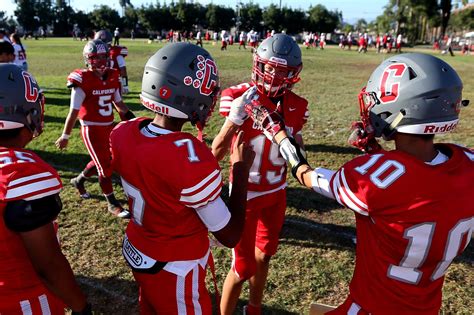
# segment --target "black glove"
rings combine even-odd
[[[73,311],[72,310],[71,315],[93,315],[92,308],[90,303],[87,303],[84,309],[78,312]]]
[[[121,114],[120,117],[122,121],[129,120],[130,120],[136,117],[131,110],[128,110],[125,114]]]
[[[296,142],[294,138],[290,137],[286,137],[280,142],[279,147],[280,152],[284,159],[288,162],[291,167],[291,171],[294,178],[295,178],[299,181],[296,174],[298,169],[301,165],[308,165],[306,158],[305,153]]]

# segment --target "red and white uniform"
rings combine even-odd
[[[350,287],[350,295],[347,302],[332,314],[346,314],[349,309],[376,314],[438,314],[441,305],[442,287],[446,270],[454,258],[460,254],[469,243],[474,226],[474,206],[471,199],[474,194],[474,152],[454,145],[446,144],[438,144],[438,149],[445,154],[442,162],[430,165],[399,151],[384,151],[377,154],[360,156],[347,163],[332,176],[327,191],[331,193],[339,203],[355,211],[357,236],[356,265]],[[313,187],[318,181],[315,169],[312,180]]]
[[[126,65],[124,58],[128,56],[128,50],[126,47],[122,46],[112,46],[109,51],[110,63],[110,67],[112,68],[120,71],[120,68],[125,67]]]
[[[3,220],[5,208],[8,202],[16,200],[33,200],[59,193],[62,187],[62,183],[56,171],[31,151],[20,149],[0,148],[0,285],[0,314],[48,314],[64,314],[64,304],[45,287],[35,271],[19,234],[9,229]]]
[[[154,274],[146,274],[133,271],[134,275],[141,288],[140,294],[142,311],[152,309],[159,313],[174,314],[183,314],[183,307],[194,308],[194,312],[211,313],[210,301],[205,286],[204,278],[209,252],[208,231],[219,231],[230,221],[230,213],[220,197],[222,182],[220,167],[208,147],[190,134],[182,132],[173,132],[150,125],[151,120],[140,118],[119,124],[111,134],[111,147],[114,170],[118,172],[122,178],[123,187],[128,196],[132,217],[127,227],[124,245],[124,255],[130,265],[139,268],[131,259],[137,253],[146,260],[166,262],[164,269]],[[170,290],[165,295],[163,290],[155,290],[162,285]],[[139,152],[134,159],[130,159],[130,152]]]
[[[71,97],[71,108],[79,110],[78,116],[81,124],[81,134],[85,145],[97,169],[99,176],[108,177],[111,175],[110,163],[109,138],[110,133],[113,128],[114,117],[113,102],[121,101],[120,90],[119,72],[114,69],[108,68],[102,78],[96,76],[92,71],[85,69],[77,69],[70,74],[67,79],[68,86],[73,86],[73,91]]]
[[[256,155],[249,174],[246,216],[246,222],[242,238],[238,245],[234,249],[234,256],[233,267],[236,274],[242,279],[247,279],[255,273],[255,246],[271,257],[277,250],[279,233],[283,224],[286,207],[286,175],[287,169],[286,162],[281,156],[277,145],[268,140],[261,130],[255,125],[251,119],[247,119],[239,129],[244,131],[243,140],[251,146]],[[264,104],[270,111],[278,107],[279,113],[283,116],[288,133],[292,135],[300,134],[302,129],[308,118],[309,114],[307,101],[288,90],[279,100],[279,105],[274,104],[267,98],[268,103]],[[252,86],[249,82],[228,88],[222,92],[220,103],[220,114],[226,117],[230,111],[232,101],[240,96]]]
[[[256,127],[251,119],[247,119],[240,128],[244,133],[244,141],[250,145],[256,153],[256,157],[250,170],[248,190],[250,197],[254,191],[263,194],[286,187],[286,163],[279,153],[278,145],[274,144],[266,138],[262,131]],[[279,112],[283,117],[287,130],[292,136],[300,133],[309,116],[308,105],[307,101],[290,91],[284,94],[279,102]],[[219,111],[222,116],[227,117],[230,111],[231,104],[233,100],[239,97],[253,85],[252,83],[244,83],[224,90],[221,95],[220,106]],[[273,108],[268,109],[273,110],[278,106],[272,103]]]

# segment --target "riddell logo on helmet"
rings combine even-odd
[[[169,108],[165,106],[158,104],[148,100],[141,96],[140,97],[141,103],[146,107],[151,110],[157,113],[162,114],[169,115]]]
[[[456,122],[450,123],[443,125],[426,125],[424,131],[425,134],[431,134],[447,132],[451,131],[455,129],[458,123],[457,120]]]

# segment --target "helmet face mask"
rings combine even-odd
[[[372,74],[366,87],[362,89],[359,95],[360,116],[366,133],[378,137],[383,137],[388,140],[392,138],[395,132],[424,135],[445,133],[454,130],[459,120],[459,112],[461,101],[462,84],[461,80],[453,68],[443,61],[433,56],[419,53],[410,53],[392,57],[383,62]]]
[[[276,34],[263,41],[256,51],[253,58],[252,81],[257,87],[260,93],[265,94],[270,97],[277,97],[282,95],[292,88],[300,79],[299,75],[302,69],[301,51],[299,47],[293,39],[287,35],[283,34]]]
[[[42,133],[44,126],[44,108],[45,100],[44,95],[33,76],[20,68],[12,64],[0,64],[0,98],[2,101],[0,104],[0,130],[4,130],[15,129],[25,127],[31,132],[33,137],[37,137]]]
[[[104,42],[97,40],[89,41],[85,46],[83,52],[84,61],[86,65],[89,69],[94,70],[101,72],[105,71],[109,64],[109,58],[108,49]]]

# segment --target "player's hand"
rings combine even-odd
[[[264,134],[270,141],[274,141],[275,135],[280,131],[285,129],[283,118],[275,111],[270,111],[265,107],[263,105],[259,105],[254,102],[253,103],[246,105],[245,109],[247,113],[258,127],[261,128]]]
[[[56,141],[55,144],[58,149],[62,150],[66,148],[68,144],[68,139],[63,137],[64,136],[60,136]]]
[[[71,315],[93,315],[93,313],[92,309],[91,304],[87,303],[84,309],[80,311],[73,311],[72,310]]]
[[[239,162],[242,162],[246,170],[248,171],[253,163],[255,157],[255,153],[248,144],[243,141],[243,137],[244,131],[239,131],[236,139],[233,145],[231,157],[231,164],[235,164]]]
[[[351,133],[348,139],[348,143],[366,153],[375,153],[382,149],[379,143],[378,143],[373,134],[366,131],[362,122],[353,122],[351,126]]]
[[[290,165],[292,174],[294,178],[295,178],[299,181],[297,177],[297,171],[300,166],[305,165],[309,165],[306,159],[306,154],[292,137],[285,137],[279,144],[279,149],[282,156],[288,163]]]
[[[127,85],[123,85],[125,86],[122,86],[122,95],[128,94],[129,92],[129,87]]]
[[[257,88],[256,86],[250,88],[244,93],[239,97],[232,101],[231,106],[230,112],[228,118],[230,121],[236,125],[241,126],[248,117],[248,116],[245,110],[245,105],[249,104],[254,100],[258,99]]]

